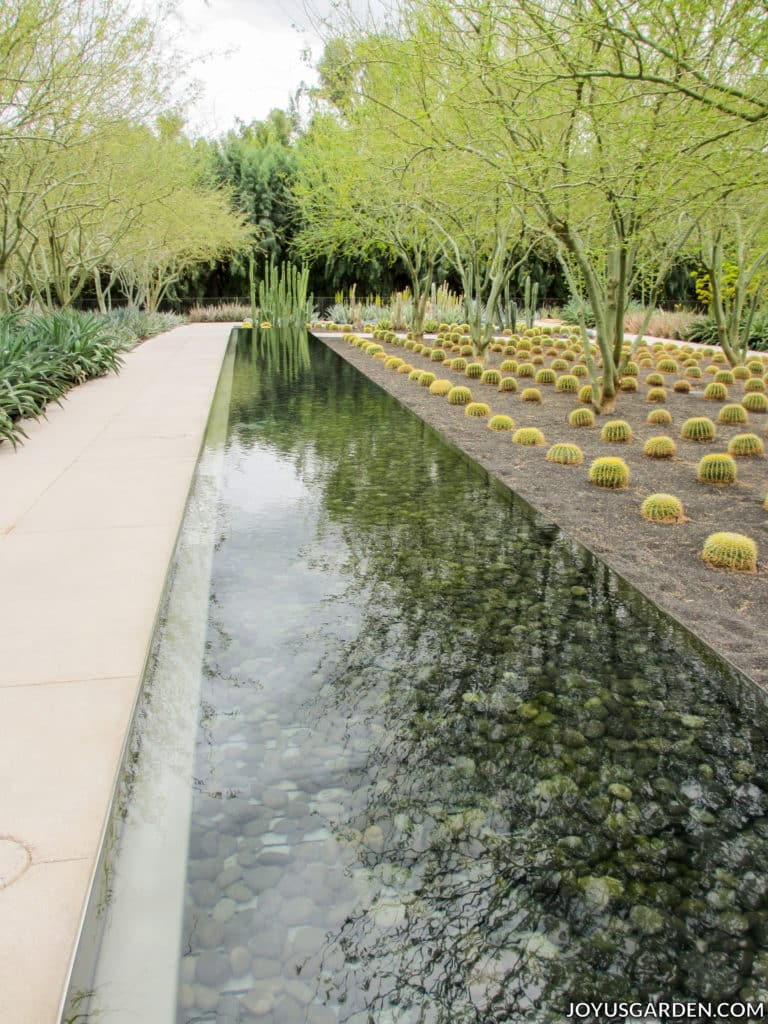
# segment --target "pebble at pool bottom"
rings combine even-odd
[[[768,997],[768,820],[766,816],[766,715],[764,699],[595,560],[505,491],[334,354],[313,340],[279,368],[276,343],[242,333],[238,343],[212,581],[196,756],[176,1022],[287,1024],[560,1021],[576,999],[758,999]]]

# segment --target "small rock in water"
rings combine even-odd
[[[270,993],[266,993],[257,989],[253,989],[241,998],[240,1002],[243,1008],[249,1013],[256,1017],[265,1016],[271,1013],[274,1005],[274,998]]]
[[[195,967],[195,980],[207,986],[219,986],[229,977],[230,971],[229,958],[222,954],[210,951],[205,951],[198,957]]]
[[[198,945],[206,949],[212,949],[222,944],[224,933],[224,929],[221,922],[209,918],[205,918],[197,924],[194,933]]]
[[[335,1014],[329,1007],[318,1004],[314,1004],[308,1008],[306,1018],[307,1024],[336,1024],[337,1019]]]
[[[240,866],[232,866],[220,873],[216,880],[216,884],[220,889],[224,890],[238,881],[242,878],[242,870]]]
[[[280,1024],[305,1024],[306,1017],[303,1009],[292,999],[285,995],[281,995],[276,999],[274,1010],[275,1016],[275,1020],[280,1022]]]
[[[285,990],[287,994],[301,1006],[307,1006],[311,1003],[314,996],[312,990],[302,982],[297,980],[291,980],[285,983]]]
[[[213,911],[213,919],[224,924],[231,919],[237,910],[237,905],[233,899],[226,897],[219,900]]]
[[[289,926],[302,924],[310,920],[316,908],[313,900],[306,897],[299,897],[293,899],[287,900],[283,905],[281,912],[281,919]]]
[[[376,853],[382,852],[385,840],[384,833],[380,826],[376,825],[370,825],[364,831],[362,837],[362,844],[370,850]]]
[[[249,972],[251,965],[252,957],[250,952],[245,946],[237,946],[230,950],[229,956],[231,972],[234,978],[241,977]]]
[[[182,982],[179,988],[179,1006],[186,1010],[194,1008],[195,1002],[195,990],[194,985],[189,982]]]
[[[251,970],[254,978],[258,979],[269,978],[279,976],[282,972],[282,967],[279,961],[256,956],[252,961]]]
[[[279,954],[284,942],[285,934],[284,930],[271,929],[249,937],[248,944],[252,952],[257,956],[262,956],[271,957]]]
[[[240,903],[245,903],[252,899],[254,895],[253,891],[243,882],[238,882],[228,887],[226,891],[226,896]]]
[[[213,882],[205,880],[193,881],[190,887],[194,901],[197,906],[206,908],[214,906],[219,898],[219,891]]]
[[[194,985],[195,999],[195,1006],[200,1010],[206,1012],[212,1011],[217,1007],[219,999],[219,991],[201,984]]]

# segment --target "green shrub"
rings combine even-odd
[[[648,439],[645,443],[643,451],[644,456],[657,459],[672,458],[676,453],[676,446],[674,441],[670,438],[666,436],[659,436]]]
[[[590,482],[600,487],[611,489],[623,488],[628,486],[629,478],[629,468],[622,458],[612,457],[601,457],[594,460],[590,466],[589,475]]]
[[[742,457],[760,456],[764,454],[764,445],[759,436],[753,433],[745,433],[736,435],[731,439],[728,445],[728,453],[733,456]]]
[[[430,384],[429,389],[430,394],[442,397],[446,396],[453,387],[451,380],[441,379],[437,379]]]
[[[525,388],[521,393],[521,401],[525,402],[540,403],[542,399],[541,392],[535,388]]]
[[[694,417],[685,421],[682,426],[680,437],[685,440],[702,441],[709,441],[714,439],[716,435],[716,427],[713,421],[706,417]]]
[[[648,496],[641,505],[641,515],[652,522],[661,523],[679,523],[685,520],[682,502],[675,496],[663,493],[657,493]]]
[[[489,429],[496,431],[510,431],[514,430],[515,425],[513,420],[510,416],[497,414],[491,417],[488,424]]]
[[[469,388],[462,386],[457,386],[451,388],[447,394],[447,400],[449,404],[464,406],[468,404],[472,401],[472,395]]]
[[[742,405],[736,404],[727,404],[721,407],[718,417],[718,422],[725,424],[743,424],[748,422],[748,416],[747,412]]]
[[[702,558],[710,566],[714,568],[754,573],[757,571],[757,546],[752,539],[741,534],[726,532],[713,533],[706,539],[702,552]]]
[[[697,479],[701,482],[709,483],[719,486],[725,486],[735,483],[737,472],[736,463],[730,455],[722,453],[710,453],[700,460],[697,471]]]
[[[586,427],[593,427],[595,424],[595,414],[591,409],[585,408],[578,408],[571,411],[569,415],[568,420],[570,426],[579,428]]]
[[[490,407],[486,403],[476,402],[471,402],[466,405],[465,411],[465,415],[469,417],[482,418],[486,417],[490,415]]]
[[[529,446],[540,446],[546,443],[542,431],[537,428],[528,427],[518,429],[513,435],[513,442],[520,445]]]
[[[516,392],[518,389],[518,384],[516,378],[512,377],[503,377],[500,381],[498,390],[501,392]]]
[[[633,436],[630,424],[622,420],[616,420],[606,422],[601,431],[601,440],[614,443],[627,443],[631,441]]]
[[[568,443],[558,443],[551,446],[546,455],[546,459],[551,462],[564,465],[577,465],[582,464],[584,460],[584,456],[582,451],[577,445]]]

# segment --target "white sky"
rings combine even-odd
[[[322,42],[304,8],[303,0],[180,0],[178,7],[183,33],[179,43],[189,55],[202,59],[190,68],[190,74],[203,85],[203,95],[188,111],[189,128],[194,132],[209,136],[221,134],[234,126],[237,118],[245,122],[264,118],[273,107],[287,108],[290,97],[303,82],[309,85],[316,84],[316,76],[312,68],[302,61],[302,51],[309,48],[315,63],[322,52]],[[323,0],[317,7],[328,9],[329,0]]]

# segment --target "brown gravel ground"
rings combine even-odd
[[[474,400],[489,403],[492,413],[512,415],[516,426],[537,426],[548,441],[545,447],[526,447],[512,443],[510,434],[490,431],[485,420],[466,417],[462,409],[389,369],[337,335],[319,335],[322,341],[400,401],[497,478],[607,563],[611,568],[761,686],[768,689],[768,660],[764,647],[768,618],[768,512],[762,507],[768,490],[767,457],[739,458],[737,484],[723,489],[697,482],[695,469],[702,454],[725,451],[732,435],[749,431],[764,437],[768,416],[750,413],[747,426],[718,426],[716,440],[701,444],[678,439],[682,422],[690,416],[705,415],[716,421],[721,403],[703,400],[703,382],[690,382],[696,390],[687,395],[672,393],[670,376],[666,407],[674,418],[670,427],[646,426],[649,409],[643,379],[649,371],[641,369],[637,394],[620,394],[615,415],[598,417],[596,428],[576,429],[568,425],[567,414],[579,404],[576,396],[556,393],[553,386],[539,386],[544,399],[540,405],[521,402],[520,393],[503,393],[405,350],[385,344],[386,353],[404,358],[413,366],[470,386]],[[747,534],[759,544],[757,575],[710,570],[700,558],[704,540],[710,533],[725,530]],[[588,482],[588,468],[594,457],[620,455],[631,468],[629,488],[609,492]],[[653,492],[673,493],[682,501],[688,521],[678,525],[651,524],[640,515],[641,500]],[[585,454],[583,466],[561,466],[544,460],[549,445],[564,440],[578,444]],[[630,444],[613,444],[600,441],[600,424],[613,417],[628,420],[635,436]],[[646,439],[663,434],[676,439],[677,455],[673,460],[648,459],[642,453]],[[740,401],[743,388],[739,383],[729,388],[729,402]],[[498,367],[504,356],[492,353],[486,365]],[[533,383],[519,380],[520,389]]]

